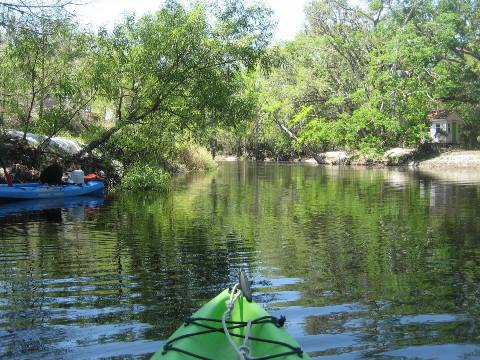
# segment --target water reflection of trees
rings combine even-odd
[[[458,257],[465,250],[462,237],[473,238],[478,230],[478,223],[473,220],[466,224],[461,219],[446,215],[475,211],[465,206],[467,198],[477,195],[474,187],[470,190],[450,188],[451,194],[441,214],[430,212],[432,181],[409,173],[392,176],[391,172],[383,170],[366,171],[296,166],[259,166],[243,163],[224,168],[214,179],[197,180],[184,192],[177,193],[163,204],[155,204],[166,212],[156,214],[157,234],[151,226],[145,233],[156,238],[149,251],[157,255],[156,263],[142,263],[154,273],[172,269],[175,280],[188,290],[189,280],[196,291],[209,283],[217,284],[215,290],[232,280],[232,259],[238,258],[254,267],[258,261],[286,277],[300,277],[306,280],[298,286],[305,295],[300,302],[310,304],[335,301],[371,299],[393,299],[402,305],[402,311],[424,308],[428,311],[455,306],[451,299],[469,298],[458,290],[457,283],[466,277],[462,275],[469,266]],[[323,299],[312,296],[325,290],[333,291],[334,298]],[[228,241],[227,233],[232,234],[233,241]],[[245,259],[238,255],[246,253],[250,255]],[[177,269],[183,265],[191,271]],[[131,253],[140,254],[141,250],[137,249]],[[180,298],[174,292],[171,297]],[[187,310],[190,304],[182,304]]]
[[[325,168],[306,168],[299,166],[263,167],[261,177],[257,176],[258,168],[248,164],[234,170],[237,181],[246,185],[241,187],[243,198],[236,194],[235,199],[247,207],[252,195],[249,191],[250,179],[254,179],[261,190],[254,195],[261,208],[249,216],[254,223],[255,245],[265,262],[284,276],[304,278],[304,283],[295,286],[305,294],[296,305],[321,305],[327,303],[355,301],[389,301],[393,306],[381,310],[381,316],[413,313],[464,312],[475,316],[480,308],[475,300],[477,292],[478,271],[474,269],[478,265],[477,238],[480,228],[478,203],[472,203],[472,199],[479,199],[478,186],[458,186],[454,184],[442,184],[414,173],[396,172],[394,177],[389,170],[366,171]],[[441,206],[432,206],[432,189],[441,189],[443,201]],[[246,214],[235,212],[235,221],[242,224],[249,223],[241,218]],[[322,298],[315,296],[328,289],[333,296]]]
[[[57,225],[42,221],[27,223],[28,231],[9,228],[10,236],[0,235],[2,251],[26,254],[25,260],[15,260],[19,274],[2,274],[3,279],[32,274],[34,278],[65,279],[61,284],[41,283],[40,288],[29,288],[20,295],[8,294],[4,297],[23,299],[15,309],[26,309],[30,298],[45,303],[56,297],[64,300],[48,305],[48,309],[62,309],[66,314],[59,319],[45,308],[41,323],[111,324],[136,321],[153,326],[138,335],[153,339],[164,338],[201,304],[225,287],[233,283],[238,269],[247,267],[253,275],[266,279],[278,277],[301,278],[302,282],[278,286],[272,289],[269,281],[258,282],[258,291],[266,291],[263,301],[276,302],[275,291],[294,290],[303,295],[293,304],[303,306],[322,306],[332,304],[359,303],[367,306],[366,314],[307,317],[305,331],[311,334],[348,331],[344,323],[366,317],[369,321],[360,324],[362,341],[400,342],[400,334],[407,328],[398,325],[398,317],[407,314],[465,313],[477,320],[479,271],[478,234],[480,230],[478,186],[463,186],[441,182],[431,177],[403,171],[367,170],[245,163],[223,165],[215,174],[189,174],[175,180],[177,190],[167,195],[153,194],[119,196],[101,212],[87,221]],[[436,327],[445,338],[459,339],[480,333],[467,322],[461,324],[457,333],[448,325]],[[73,317],[73,309],[92,309],[86,316]],[[111,309],[112,313],[101,313],[99,309]]]

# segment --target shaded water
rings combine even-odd
[[[0,357],[8,359],[131,357],[148,358],[186,317],[221,290],[235,282],[238,269],[246,268],[254,279],[255,301],[262,303],[274,315],[287,315],[287,329],[313,357],[320,359],[357,359],[364,358],[399,359],[480,359],[480,235],[480,178],[476,173],[464,175],[449,171],[429,174],[395,170],[373,170],[314,167],[296,164],[223,163],[214,174],[187,175],[176,179],[175,189],[171,194],[126,195],[107,200],[101,208],[81,207],[0,216]]]

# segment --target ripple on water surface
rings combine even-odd
[[[370,170],[281,164],[230,163],[221,165],[217,172],[208,174],[189,174],[175,179],[175,190],[168,194],[118,195],[97,209],[61,209],[10,215],[0,219],[0,357],[7,359],[75,358],[80,359],[129,357],[148,358],[182,322],[184,318],[223,289],[234,283],[239,269],[246,269],[253,279],[254,299],[274,315],[287,317],[286,328],[315,359],[471,359],[480,358],[478,318],[480,307],[478,284],[480,280],[480,179],[445,179],[443,174],[378,169]]]

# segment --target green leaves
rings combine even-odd
[[[290,121],[289,124],[290,127],[296,126],[303,123],[307,120],[309,115],[312,111],[314,106],[310,105],[304,107],[297,113],[294,116]]]
[[[107,130],[85,148],[89,151],[106,142],[113,135],[108,145],[113,153],[123,152],[123,160],[129,162],[151,159],[160,162],[173,156],[172,151],[176,142],[193,141],[204,143],[209,130],[217,126],[228,126],[240,123],[253,113],[256,97],[248,90],[249,74],[263,57],[270,35],[267,12],[263,7],[246,7],[240,2],[227,1],[213,10],[200,2],[186,8],[176,1],[170,1],[157,12],[138,19],[128,18],[110,33],[103,31],[98,35],[96,49],[97,56],[92,57],[92,71],[100,76],[97,85],[103,101],[114,108],[114,130]]]
[[[161,191],[166,192],[170,190],[171,183],[170,180],[170,175],[156,166],[151,166],[142,162],[139,162],[129,168],[123,178],[121,186],[122,190],[145,191]]]
[[[24,131],[39,131],[47,135],[53,135],[62,130],[73,130],[72,123],[79,118],[80,109],[86,108],[93,97],[94,89],[87,87],[85,68],[83,61],[88,48],[89,36],[79,33],[75,24],[62,13],[56,13],[50,17],[43,13],[38,15],[36,21],[25,27],[21,26],[11,29],[4,34],[3,41],[0,45],[0,55],[2,62],[2,68],[0,74],[0,82],[2,107],[7,120],[8,126],[20,129]]]
[[[373,1],[367,11],[351,7],[346,2],[315,0],[307,8],[307,33],[286,44],[280,51],[284,62],[262,79],[260,99],[265,99],[261,116],[270,117],[274,112],[285,127],[295,133],[301,145],[321,151],[342,148],[378,154],[392,146],[417,146],[429,141],[427,113],[438,108],[456,108],[468,123],[465,133],[471,138],[475,134],[480,113],[478,105],[480,101],[480,46],[478,42],[478,10],[475,4],[468,1],[426,1],[421,3]]]

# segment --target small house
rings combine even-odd
[[[464,122],[462,118],[453,110],[438,110],[430,113],[429,116],[430,122],[431,120],[430,133],[432,138],[435,143],[450,144],[457,144],[461,142],[462,133]]]

